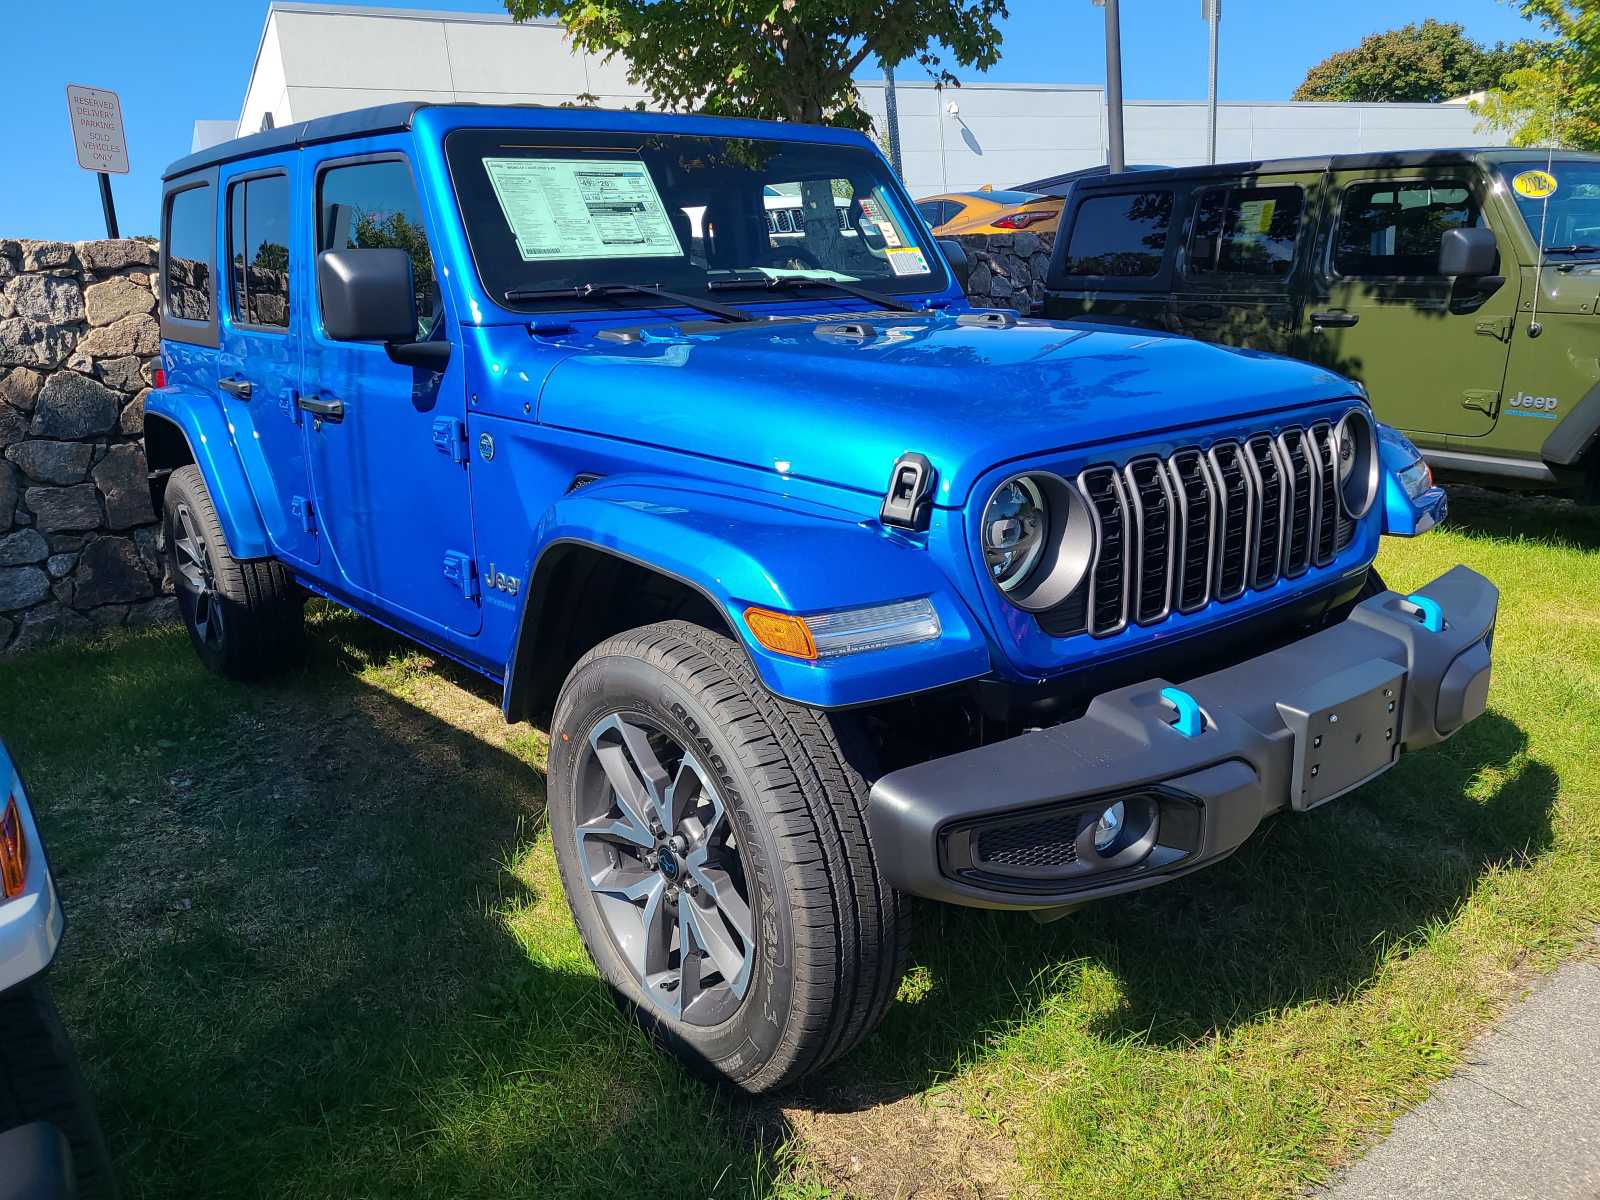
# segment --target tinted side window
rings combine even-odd
[[[399,160],[386,160],[331,167],[321,175],[318,192],[318,249],[400,248],[411,257],[420,339],[429,337],[443,309],[417,195],[407,163]]]
[[[1340,275],[1397,276],[1436,276],[1441,236],[1446,230],[1474,225],[1477,218],[1476,206],[1466,185],[1456,180],[1353,184],[1345,189],[1333,249],[1333,267]]]
[[[1298,186],[1256,188],[1210,188],[1200,194],[1189,245],[1187,270],[1191,273],[1204,273],[1283,278],[1290,274],[1303,205],[1303,192]]]
[[[1064,266],[1065,274],[1130,277],[1153,276],[1159,272],[1167,241],[1173,203],[1171,191],[1153,191],[1122,195],[1086,198],[1075,214]]]
[[[213,203],[211,187],[203,185],[172,194],[170,199],[166,225],[167,255],[167,311],[170,316],[190,321],[207,322],[211,320],[211,276],[214,248],[212,238]]]
[[[234,320],[272,328],[288,328],[290,309],[290,181],[285,175],[255,178],[233,186],[229,193],[229,236]]]

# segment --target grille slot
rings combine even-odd
[[[1113,467],[1094,467],[1079,475],[1078,485],[1087,502],[1095,528],[1095,555],[1089,578],[1088,630],[1095,636],[1104,636],[1120,631],[1127,623],[1128,545],[1127,506],[1118,472]]]
[[[1197,449],[1177,451],[1168,462],[1178,507],[1177,528],[1179,549],[1176,555],[1175,605],[1181,613],[1197,611],[1210,599],[1214,553],[1213,535],[1218,526],[1218,494],[1204,455]]]
[[[1133,460],[1123,470],[1134,521],[1135,566],[1133,570],[1133,617],[1139,624],[1151,624],[1164,618],[1171,612],[1170,587],[1172,579],[1175,499],[1161,459],[1150,457]]]
[[[1308,435],[1309,448],[1317,465],[1318,516],[1312,562],[1319,566],[1325,565],[1333,559],[1339,546],[1338,535],[1340,522],[1348,523],[1338,497],[1336,453],[1331,425],[1320,423],[1311,428]]]
[[[1286,538],[1283,556],[1283,574],[1292,578],[1302,574],[1310,567],[1318,508],[1317,484],[1317,466],[1311,455],[1305,433],[1299,429],[1287,429],[1279,435],[1278,444],[1282,462],[1286,469]]]
[[[1285,487],[1284,474],[1273,438],[1265,433],[1250,438],[1245,444],[1243,455],[1246,467],[1255,485],[1257,499],[1256,512],[1256,534],[1253,550],[1253,566],[1249,574],[1251,586],[1260,590],[1268,587],[1278,579],[1283,545]]]
[[[1221,525],[1218,546],[1216,599],[1225,601],[1235,599],[1243,593],[1248,583],[1255,541],[1256,515],[1256,490],[1252,474],[1245,469],[1244,454],[1238,444],[1230,441],[1216,444],[1209,452],[1208,458],[1218,485]]]
[[[1076,840],[1085,818],[1081,812],[1029,822],[1011,824],[982,830],[977,837],[973,855],[974,863],[981,867],[999,867],[1017,870],[1046,870],[1071,866],[1078,861]]]

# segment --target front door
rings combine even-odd
[[[290,234],[296,155],[289,154],[273,159],[253,159],[222,177],[224,227],[220,234],[227,268],[219,329],[218,384],[232,435],[274,549],[290,564],[316,564],[320,551],[305,510],[310,492],[308,469],[296,406],[308,273]]]
[[[334,341],[325,336],[319,311],[306,332],[302,387],[310,403],[302,413],[313,480],[316,521],[333,562],[323,570],[333,586],[391,614],[424,635],[475,635],[482,626],[474,559],[465,435],[464,371],[459,346],[443,372],[392,363],[382,345]],[[410,253],[418,300],[419,336],[449,336],[439,291],[435,284],[426,223],[407,158],[387,139],[374,139],[370,152],[358,158],[312,160],[315,251],[396,246]]]
[[[1519,287],[1514,269],[1500,282],[1449,279],[1436,271],[1441,238],[1446,230],[1484,223],[1481,186],[1466,167],[1447,171],[1420,169],[1346,173],[1337,178],[1331,226],[1301,318],[1300,355],[1364,382],[1379,418],[1416,434],[1423,444],[1442,445],[1446,438],[1482,436],[1493,430],[1500,408]],[[1512,258],[1510,241],[1497,229],[1506,261]]]
[[[1254,177],[1219,181],[1197,190],[1187,241],[1181,253],[1172,306],[1173,330],[1204,341],[1278,353],[1289,353],[1298,324],[1297,277],[1304,274],[1310,256],[1302,247],[1314,240],[1314,196],[1321,174]]]

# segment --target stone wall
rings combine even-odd
[[[108,627],[169,619],[176,613],[158,558],[142,443],[144,396],[152,380],[159,344],[154,277],[156,246],[135,240],[64,243],[0,239],[0,654]]]
[[[1042,311],[1045,278],[1055,235],[1022,231],[1012,234],[971,235],[960,238],[973,264],[967,290],[969,299],[977,306],[1012,308],[1025,316]]]

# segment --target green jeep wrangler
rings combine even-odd
[[[1570,490],[1594,500],[1600,488],[1600,154],[1483,149],[1376,153],[1149,171],[1081,180],[1070,191],[1047,278],[1046,314],[1178,332],[1207,341],[1309,359],[1363,382],[1379,419],[1403,429],[1440,473],[1498,483]]]

